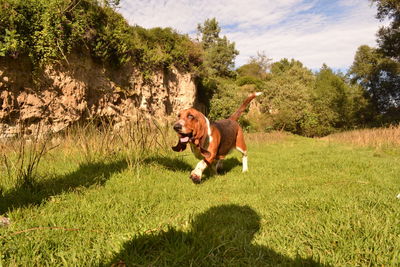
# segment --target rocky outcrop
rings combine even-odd
[[[140,112],[160,118],[176,113],[180,109],[196,105],[196,87],[191,74],[180,72],[176,69],[166,69],[157,71],[149,78],[145,80],[142,74],[132,65],[117,69],[105,68],[88,56],[75,54],[69,57],[67,61],[60,65],[50,67],[41,73],[32,72],[32,67],[27,59],[18,59],[0,58],[0,138],[10,137],[14,136],[23,129],[24,133],[28,135],[37,131],[40,126],[41,132],[58,132],[77,122],[95,118],[104,118],[118,127],[135,117]],[[34,80],[31,73],[37,73]]]

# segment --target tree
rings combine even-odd
[[[265,112],[269,114],[272,120],[272,127],[276,129],[283,129],[294,133],[308,136],[312,136],[317,134],[314,130],[318,123],[316,116],[313,112],[311,98],[311,93],[315,78],[312,72],[304,67],[300,61],[283,59],[281,61],[273,63],[271,67],[271,79],[267,82],[267,86],[266,96],[263,100],[263,108]]]
[[[347,82],[344,76],[339,73],[334,73],[325,63],[316,75],[315,87],[313,91],[313,102],[314,112],[318,115],[319,127],[322,134],[327,134],[338,128],[347,128],[355,126],[364,122],[366,118],[363,117],[362,114],[366,115],[366,111],[369,103],[367,98],[365,98],[362,88],[358,84],[352,85]]]
[[[356,53],[354,61],[349,71],[353,83],[358,83],[366,90],[376,108],[380,113],[384,113],[390,109],[400,107],[400,64],[394,60],[385,56],[378,50],[365,45],[359,47]]]
[[[240,53],[235,49],[235,43],[229,41],[225,36],[221,38],[219,35],[221,30],[215,18],[211,19],[207,19],[202,26],[199,24],[197,28],[201,43],[205,52],[204,59],[204,66],[208,75],[213,76],[228,77],[233,76],[234,61],[236,56]]]
[[[215,17],[211,19],[207,19],[202,26],[200,23],[197,27],[198,34],[200,38],[198,36],[199,42],[200,40],[205,50],[213,46],[217,43],[221,29],[218,24],[218,23]]]
[[[244,65],[237,69],[238,74],[241,76],[247,76],[259,79],[265,79],[267,76],[267,74],[271,67],[271,59],[266,56],[265,52],[258,52],[256,57],[250,57],[250,59],[247,64]]]
[[[333,132],[340,128],[349,128],[363,123],[365,119],[362,114],[363,114],[368,105],[368,100],[363,96],[363,91],[359,85],[351,85],[341,73],[334,73],[329,67],[324,64],[319,72],[315,74],[303,66],[300,61],[284,59],[272,64],[269,78],[266,82],[265,98],[261,100],[263,109],[272,123],[272,128],[276,129],[280,129],[307,136],[322,136]]]
[[[347,104],[345,93],[345,85],[344,81],[334,74],[332,70],[328,66],[324,64],[320,70],[316,75],[315,90],[314,88],[313,95],[314,109],[319,116],[319,120],[324,127],[328,131],[338,126],[342,126],[345,121],[345,108]]]
[[[380,28],[377,34],[378,38],[378,43],[381,53],[396,60],[398,62],[400,62],[400,0],[371,0],[377,4],[378,11],[376,17],[380,20],[389,19],[391,21],[389,26],[384,26]]]
[[[378,114],[387,114],[390,112],[400,114],[400,0],[371,0],[371,2],[376,3],[378,9],[376,18],[382,21],[386,19],[390,21],[390,25],[381,27],[377,34],[378,49],[372,48],[365,45],[359,47],[356,53],[353,64],[349,71],[353,83],[361,85],[369,96],[372,102],[373,108]]]
[[[259,66],[259,74],[260,78],[265,78],[266,75],[269,70],[270,70],[272,63],[271,64],[272,59],[267,56],[264,51],[260,52],[257,52],[257,56],[254,56],[250,57],[250,59],[249,63],[251,64],[255,64]]]
[[[99,5],[104,7],[107,6],[108,6],[115,9],[119,6],[120,2],[120,0],[96,0]],[[75,1],[77,0],[73,0]]]

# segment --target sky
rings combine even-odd
[[[372,5],[369,0],[281,0],[277,1],[269,0],[121,0],[119,11],[131,25],[138,25],[145,28],[162,27],[170,27],[183,34],[188,34],[195,39],[197,26],[209,18],[216,18],[221,28],[220,36],[225,36],[234,43],[240,54],[236,58],[236,67],[246,64],[251,56],[256,56],[259,51],[275,61],[285,58],[300,60],[307,68],[318,70],[324,63],[336,70],[346,71],[351,65],[358,47],[362,45],[376,46],[376,32],[383,23],[375,18],[376,7]]]

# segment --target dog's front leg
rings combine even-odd
[[[190,177],[194,183],[200,183],[203,172],[207,167],[208,166],[212,167],[212,165],[217,156],[215,151],[217,151],[217,148],[213,147],[214,145],[215,144],[210,142],[210,144],[208,148],[204,153],[202,151],[201,153],[204,157],[196,166],[196,167],[191,173]],[[203,155],[206,154],[206,156]]]
[[[208,165],[206,161],[203,159],[197,164],[195,168],[191,173],[190,177],[193,182],[198,184],[199,183],[201,182],[201,178],[204,170],[206,169]]]

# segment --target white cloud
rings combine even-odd
[[[203,22],[208,18],[216,17],[222,29],[222,35],[226,35],[228,39],[235,42],[240,54],[237,58],[235,65],[239,66],[247,62],[248,58],[255,55],[259,51],[264,51],[267,55],[275,60],[279,60],[283,58],[294,58],[301,61],[307,67],[317,69],[324,63],[333,68],[347,69],[352,63],[356,49],[363,44],[374,46],[379,23],[375,18],[376,9],[367,0],[341,0],[331,1],[305,0],[284,0],[280,1],[254,0],[223,0],[219,1],[203,0],[194,1],[184,0],[138,0],[134,1],[122,0],[120,11],[131,24],[136,24],[146,28],[157,27],[172,27],[180,32],[193,34],[196,30],[197,24]]]

